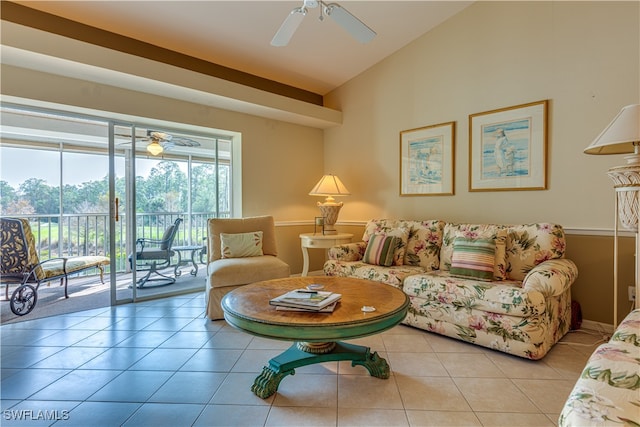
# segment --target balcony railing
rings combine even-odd
[[[122,216],[120,221],[116,222],[115,241],[115,254],[109,254],[109,214],[65,214],[63,215],[21,215],[20,217],[28,219],[35,239],[35,244],[39,259],[44,260],[56,257],[65,257],[89,255],[104,255],[116,258],[116,272],[129,272],[127,259],[126,232],[127,227],[126,217]],[[214,212],[204,213],[175,213],[142,213],[136,214],[136,238],[161,239],[166,229],[179,217],[183,218],[183,222],[179,229],[174,241],[174,246],[203,244],[207,236],[207,220],[216,216]],[[229,213],[225,213],[220,217],[228,217]]]

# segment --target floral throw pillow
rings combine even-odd
[[[233,234],[229,233],[220,233],[221,245],[221,252],[222,258],[235,258],[261,256],[263,255],[262,245],[263,235],[263,231],[254,231],[256,232],[242,233],[237,233]]]

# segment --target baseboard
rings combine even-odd
[[[611,335],[614,331],[613,325],[589,320],[585,320],[583,319],[581,327],[585,329],[598,332],[602,332],[606,334]]]

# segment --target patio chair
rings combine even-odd
[[[10,308],[13,313],[20,316],[25,315],[32,311],[37,301],[37,292],[40,284],[60,279],[60,286],[64,285],[64,292],[65,298],[69,298],[68,291],[68,276],[88,269],[95,268],[99,269],[100,279],[104,285],[104,266],[109,264],[109,258],[102,256],[83,256],[56,258],[40,261],[35,246],[35,240],[28,220],[21,218],[0,218],[0,246],[1,250],[0,271],[0,282],[5,284],[5,298],[9,300],[9,284],[19,284],[12,294],[10,300]]]
[[[166,229],[161,239],[155,239],[141,238],[137,239],[136,243],[135,266],[134,263],[133,254],[129,254],[129,261],[132,269],[142,272],[147,272],[143,277],[136,281],[137,288],[143,288],[149,282],[158,282],[152,286],[165,286],[175,283],[176,278],[161,273],[160,270],[175,266],[172,262],[175,252],[172,248],[174,240],[183,218],[177,218],[173,224]],[[161,277],[150,278],[154,274]]]

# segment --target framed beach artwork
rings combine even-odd
[[[435,195],[454,195],[454,160],[455,122],[448,122],[399,132],[400,134],[400,196]]]
[[[548,100],[536,102],[469,115],[469,191],[543,190],[547,188],[546,178],[547,124],[547,114]]]

